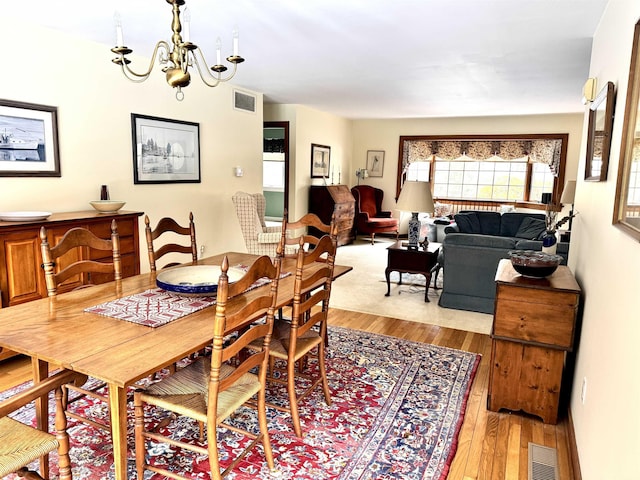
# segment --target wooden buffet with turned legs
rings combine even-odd
[[[499,264],[496,275],[496,297],[492,333],[492,352],[487,404],[489,410],[497,411],[503,408],[516,411],[520,410],[541,417],[544,423],[557,424],[559,402],[566,355],[573,347],[580,288],[568,266],[561,266],[549,277],[540,279],[521,276],[513,269],[510,260],[502,259]]]

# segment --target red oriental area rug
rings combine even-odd
[[[261,446],[255,449],[227,478],[232,479],[273,479],[320,480],[390,479],[445,480],[457,447],[457,441],[469,393],[480,359],[477,354],[338,327],[330,327],[327,365],[333,405],[326,405],[320,388],[300,404],[300,412],[304,438],[295,437],[288,414],[268,408],[271,441],[277,470],[271,473],[264,462]],[[113,478],[110,436],[90,426],[70,420],[72,466],[75,480]],[[208,479],[208,460],[163,444],[153,444],[149,450],[150,459],[157,464],[170,465],[196,479]],[[228,430],[219,430],[218,439],[222,468],[228,465],[233,452],[243,447],[247,440]],[[186,419],[179,419],[167,427],[174,437],[198,438],[198,425]],[[258,431],[256,413],[247,407],[234,416],[234,422]],[[107,418],[108,412],[105,403],[89,400],[75,402],[95,416]],[[136,478],[132,430],[130,426],[129,478]],[[270,401],[286,398],[286,390],[270,386],[267,394]],[[148,421],[156,422],[164,417],[164,413],[148,408]],[[29,421],[33,415],[33,410],[24,409],[18,414]],[[147,472],[144,480],[157,480],[164,477]],[[57,467],[52,464],[52,473],[57,473]],[[308,368],[316,368],[311,361]]]

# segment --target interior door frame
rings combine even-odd
[[[289,161],[289,121],[263,121],[263,128],[280,128],[284,129],[284,161],[285,165],[284,168],[285,172],[284,187],[284,211],[289,212]]]

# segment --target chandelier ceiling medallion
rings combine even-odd
[[[167,41],[161,40],[156,43],[149,67],[145,73],[137,73],[128,66],[131,62],[126,56],[133,51],[124,45],[122,25],[119,15],[115,14],[116,34],[116,46],[110,50],[119,56],[111,61],[121,66],[124,76],[134,82],[143,82],[149,77],[155,63],[156,57],[166,75],[167,84],[176,89],[176,99],[180,101],[185,97],[182,88],[190,85],[191,77],[189,68],[195,66],[203,82],[210,87],[215,87],[221,82],[229,81],[235,75],[238,64],[245,60],[238,53],[238,32],[234,29],[233,36],[233,54],[225,59],[234,66],[228,77],[222,78],[222,73],[226,71],[227,67],[221,64],[221,41],[218,37],[216,44],[216,64],[209,69],[216,73],[210,73],[204,55],[198,46],[190,41],[190,15],[186,6],[184,12],[184,30],[180,18],[180,7],[185,4],[185,0],[166,0],[173,8],[171,47]]]

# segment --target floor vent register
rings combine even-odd
[[[555,448],[551,448],[529,442],[528,447],[528,480],[559,480],[557,461],[557,452]]]

